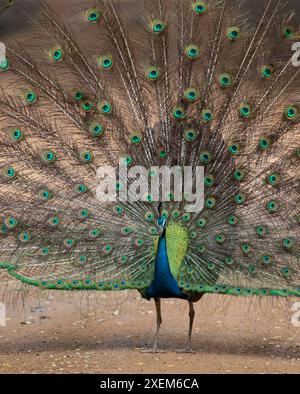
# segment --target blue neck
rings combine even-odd
[[[168,259],[167,252],[166,236],[164,231],[162,235],[159,240],[156,260],[155,267],[155,273],[154,280],[148,289],[147,294],[148,298],[156,297],[157,298],[180,298],[185,299],[187,298],[185,294],[183,294],[179,287],[177,282],[174,278],[171,272]]]

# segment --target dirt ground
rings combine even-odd
[[[14,306],[7,306],[6,327],[0,327],[0,373],[186,373],[300,373],[300,327],[295,327],[291,322],[293,301],[287,301],[244,299],[206,295],[202,301],[195,305],[196,311],[193,340],[194,354],[178,354],[173,350],[185,346],[188,322],[188,308],[185,301],[177,300],[162,300],[163,324],[160,337],[160,346],[167,353],[155,354],[142,353],[142,349],[152,345],[155,323],[155,311],[154,304],[140,299],[139,295],[131,292],[116,295],[92,293],[88,296],[74,293],[61,296],[52,293],[41,297],[38,303],[36,297],[26,301],[26,306],[22,307],[21,298]]]

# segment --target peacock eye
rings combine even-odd
[[[293,26],[292,25],[288,25],[283,28],[283,36],[286,38],[290,38],[294,36],[295,32],[295,30]]]
[[[194,129],[189,129],[185,131],[184,135],[184,139],[188,142],[192,142],[196,140],[198,134],[197,133]]]
[[[142,140],[141,135],[137,133],[133,133],[131,136],[130,141],[131,139],[132,144],[136,145],[140,144]]]
[[[9,135],[11,140],[14,142],[19,142],[23,140],[24,140],[24,136],[23,132],[20,129],[16,128],[18,129],[13,129],[9,131]]]
[[[49,150],[50,151],[44,151],[41,156],[42,160],[47,164],[50,164],[56,161],[56,156],[54,152]]]
[[[201,228],[204,228],[206,226],[207,222],[205,218],[201,218],[197,220],[196,225]]]
[[[193,11],[197,14],[200,15],[202,15],[207,12],[207,4],[205,2],[201,1],[197,1],[192,4]]]
[[[206,199],[205,202],[205,207],[209,209],[211,209],[215,208],[216,204],[216,199],[214,197],[210,197]]]
[[[243,181],[245,177],[246,173],[246,171],[242,169],[236,169],[234,173],[234,179],[238,181]]]
[[[231,215],[228,219],[228,223],[232,226],[237,225],[239,222],[239,218],[233,215]]]
[[[286,119],[292,121],[298,118],[299,115],[299,111],[297,107],[292,105],[290,105],[286,107],[285,111],[285,115]]]
[[[214,185],[215,181],[215,180],[214,176],[210,175],[209,175],[205,177],[204,180],[205,186],[210,187],[212,187]]]
[[[64,57],[64,53],[62,49],[60,48],[53,48],[49,49],[49,56],[52,61],[57,62],[62,61]]]
[[[199,97],[199,93],[197,89],[193,88],[189,88],[185,90],[184,94],[184,98],[189,102],[195,102]]]
[[[105,56],[100,56],[98,59],[98,63],[100,68],[106,70],[108,70],[112,68],[113,64],[113,60],[111,56],[109,55],[103,55]]]
[[[35,91],[29,90],[25,92],[24,95],[25,102],[30,105],[35,103],[37,100],[37,93]]]
[[[228,39],[232,41],[236,41],[236,40],[240,39],[241,35],[241,31],[239,27],[235,26],[233,26],[228,29],[226,34]]]
[[[93,153],[90,151],[85,151],[81,152],[80,156],[81,160],[85,163],[91,163],[93,161],[94,157]]]
[[[110,103],[106,101],[101,100],[98,104],[98,109],[100,113],[104,115],[108,115],[111,114],[112,111],[112,107]]]
[[[16,177],[16,173],[15,169],[11,166],[7,167],[6,167],[2,169],[2,174],[5,178],[10,179],[12,179]]]
[[[90,8],[85,12],[85,16],[88,22],[92,24],[96,24],[100,21],[101,15],[102,15],[100,10],[96,8]]]
[[[92,123],[89,128],[89,130],[92,135],[92,136],[96,137],[100,137],[104,132],[104,130],[103,126],[98,123]]]
[[[200,53],[200,49],[197,45],[191,44],[185,48],[185,53],[188,58],[192,60],[197,59],[199,57]]]
[[[87,192],[88,189],[86,185],[84,184],[76,184],[74,188],[75,192],[82,194],[86,192]]]
[[[1,71],[5,71],[9,70],[10,66],[10,62],[8,58],[3,59],[0,63],[0,73]]]
[[[245,201],[246,199],[244,195],[242,194],[238,194],[234,196],[234,202],[238,205],[242,205]]]
[[[185,110],[183,106],[179,105],[180,106],[175,107],[173,111],[173,116],[175,120],[181,120],[185,118]]]
[[[84,95],[85,94],[81,91],[76,91],[73,93],[73,97],[75,101],[81,101],[83,99]]]
[[[227,73],[224,73],[220,75],[219,79],[219,83],[222,88],[229,88],[232,84],[232,77],[231,75]]]
[[[201,152],[199,157],[200,161],[204,164],[207,164],[211,162],[212,158],[212,156],[210,152],[208,151],[204,151],[202,152]]]
[[[154,19],[156,20],[151,21],[149,26],[151,31],[154,33],[159,34],[163,33],[165,31],[166,25],[163,21],[159,19]]]
[[[82,108],[85,112],[89,112],[93,109],[94,105],[93,103],[88,100],[85,100],[82,104]]]
[[[274,69],[273,68],[271,65],[265,65],[260,68],[260,74],[263,78],[268,79],[272,78]]]
[[[214,115],[211,109],[207,108],[205,108],[204,110],[203,108],[201,115],[202,119],[205,123],[209,123],[213,121],[214,117]]]
[[[270,148],[272,142],[270,138],[268,137],[261,137],[259,141],[259,145],[258,145],[260,150],[266,151],[267,150]]]
[[[267,203],[267,208],[268,212],[273,213],[277,212],[279,208],[279,205],[277,201],[276,200],[272,200]]]
[[[22,232],[18,235],[18,239],[22,242],[25,243],[30,241],[31,237],[29,233],[27,232]]]
[[[229,145],[228,149],[229,153],[231,153],[233,155],[238,155],[240,153],[241,147],[239,143],[234,143],[230,145]]]
[[[159,69],[157,68],[158,67],[152,66],[148,68],[146,74],[147,78],[151,81],[156,81],[160,76]]]
[[[239,113],[241,117],[246,118],[250,118],[251,114],[252,110],[251,112],[251,107],[248,103],[244,102],[245,103],[240,104],[239,109]]]
[[[281,179],[280,175],[276,173],[272,173],[274,174],[269,175],[267,179],[268,183],[272,186],[276,186],[280,183]]]

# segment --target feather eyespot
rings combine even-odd
[[[185,53],[188,58],[192,60],[194,60],[198,58],[200,54],[200,49],[197,45],[191,44],[185,48]]]
[[[234,172],[234,178],[236,181],[240,181],[240,182],[244,180],[246,173],[246,171],[242,169],[236,169]]]
[[[271,79],[273,75],[274,71],[274,70],[273,66],[269,65],[265,65],[260,68],[260,75],[265,79]]]
[[[238,194],[234,196],[234,201],[237,205],[241,205],[244,204],[244,203],[246,199],[244,195],[242,194]]]
[[[205,164],[209,164],[211,162],[212,158],[212,156],[210,152],[208,151],[204,151],[200,153],[199,158],[201,163]]]
[[[192,5],[193,10],[196,14],[201,15],[205,14],[207,12],[207,8],[208,8],[206,3],[202,1],[196,1],[198,2],[194,2]]]
[[[208,108],[206,108],[202,110],[201,115],[202,120],[206,123],[209,123],[213,121],[214,117],[213,111],[210,109]]]
[[[226,35],[229,40],[234,41],[239,40],[241,36],[241,32],[240,28],[236,26],[231,26],[233,27],[228,28]]]
[[[215,208],[216,204],[216,199],[214,197],[210,197],[206,199],[205,202],[205,207],[209,209],[211,209]]]
[[[2,169],[2,174],[5,178],[10,179],[14,179],[16,177],[16,173],[15,169],[11,166],[7,167],[6,167]]]
[[[229,88],[232,84],[232,76],[228,73],[224,73],[220,75],[219,79],[219,83],[222,88]]]
[[[159,34],[163,33],[165,31],[166,25],[163,21],[159,19],[154,19],[156,20],[151,21],[149,26],[151,31],[154,33]]]
[[[133,133],[131,136],[131,142],[132,144],[137,145],[141,143],[142,139],[140,134],[138,133]]]
[[[202,218],[198,219],[196,223],[197,227],[204,228],[205,228],[205,227],[207,223],[206,219],[205,218]]]
[[[271,144],[272,143],[271,138],[265,136],[260,138],[258,146],[260,150],[266,151],[267,150],[270,148]]]
[[[85,163],[89,163],[93,162],[94,156],[92,152],[90,151],[84,151],[80,153],[80,159]]]
[[[280,183],[281,179],[281,176],[278,174],[276,173],[272,173],[274,174],[269,175],[267,179],[267,182],[272,186],[276,186]]]
[[[16,228],[18,224],[18,222],[14,217],[10,216],[11,217],[6,218],[4,222],[7,227],[7,228],[12,229]]]
[[[228,149],[229,153],[233,155],[234,156],[239,154],[241,149],[241,147],[239,143],[231,143],[233,144],[229,145]]]
[[[50,151],[44,151],[41,156],[42,160],[47,164],[50,164],[55,162],[57,158],[56,157],[55,153],[54,152],[49,150]]]
[[[92,135],[92,136],[96,137],[100,137],[104,132],[104,129],[102,125],[98,123],[93,123],[89,126],[89,130]]]
[[[209,176],[205,176],[204,181],[205,186],[210,187],[212,187],[214,185],[215,181],[215,179],[213,175],[207,175]]]
[[[24,95],[25,102],[30,105],[34,104],[37,100],[37,94],[36,92],[32,90],[29,90],[25,92]]]
[[[184,98],[189,102],[195,102],[199,97],[199,93],[197,89],[193,88],[189,88],[185,90],[184,94]]]
[[[92,24],[97,24],[99,22],[102,15],[100,10],[96,8],[91,8],[87,10],[86,9],[85,16],[87,21]]]
[[[294,26],[290,25],[288,25],[284,27],[282,33],[283,33],[283,37],[286,38],[291,38],[293,37],[295,33],[295,29]]]
[[[88,100],[84,100],[84,102],[82,104],[82,108],[85,112],[89,112],[94,108],[94,104],[90,101]]]
[[[277,212],[279,208],[279,205],[277,201],[276,200],[272,200],[267,203],[267,208],[268,212],[273,213]]]
[[[195,130],[196,129],[189,129],[185,131],[184,135],[184,139],[188,142],[194,142],[196,139],[198,134],[197,133]]]
[[[20,129],[16,128],[17,129],[13,129],[9,131],[9,135],[11,140],[14,142],[19,142],[23,140],[24,140],[24,135],[22,131]]]
[[[26,243],[30,241],[31,237],[29,233],[27,232],[21,232],[18,236],[18,238],[21,242]]]
[[[0,73],[1,71],[5,71],[9,70],[10,66],[10,62],[8,58],[3,59],[0,63]]]
[[[101,69],[106,70],[107,70],[111,69],[113,65],[113,61],[112,56],[108,55],[103,55],[105,56],[100,56],[98,59],[98,63]]]
[[[251,107],[248,103],[244,102],[245,103],[240,104],[239,109],[239,113],[241,117],[246,118],[250,118],[252,113],[252,111]]]
[[[86,185],[84,184],[78,184],[74,186],[74,191],[80,194],[82,194],[88,191],[88,189]]]
[[[98,104],[98,109],[100,113],[104,115],[108,115],[111,114],[112,110],[112,106],[109,102],[101,100]]]
[[[183,120],[185,117],[185,110],[183,106],[179,105],[180,106],[175,107],[173,111],[173,115],[174,119],[179,120]]]
[[[153,66],[152,66],[147,69],[146,74],[147,78],[151,81],[156,81],[160,76],[159,70],[157,67]]]
[[[299,111],[297,107],[293,105],[290,105],[286,107],[285,112],[285,116],[287,120],[292,121],[297,119],[299,115]]]
[[[52,61],[56,62],[63,61],[64,57],[64,53],[62,49],[57,47],[55,48],[51,48],[49,51],[49,56]]]
[[[81,91],[76,91],[73,93],[73,97],[75,101],[81,101],[83,99],[84,95],[85,94]]]

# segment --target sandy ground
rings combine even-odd
[[[300,373],[300,327],[294,327],[291,321],[291,312],[292,302],[265,300],[248,300],[207,295],[196,306],[196,315],[193,340],[194,354],[177,354],[174,349],[184,347],[188,322],[188,307],[184,301],[170,300],[163,300],[163,324],[160,337],[161,348],[167,353],[157,354],[142,353],[141,349],[151,346],[155,327],[155,309],[153,304],[143,300],[134,293],[119,295],[92,294],[88,297],[80,294],[72,294],[57,298],[53,293],[41,298],[40,302],[28,299],[24,309],[20,299],[15,308],[7,307],[6,327],[0,327],[0,373],[7,373],[162,373]]]

